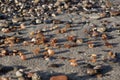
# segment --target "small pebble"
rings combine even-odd
[[[16,71],[16,76],[18,77],[22,77],[23,75],[23,70],[22,69],[18,69],[20,70]]]
[[[35,73],[32,75],[32,80],[41,80],[41,76],[39,74]]]
[[[9,77],[0,77],[0,80],[10,80]]]
[[[68,77],[65,75],[59,75],[57,76],[53,76],[49,79],[52,80],[68,80]]]
[[[43,22],[39,19],[36,19],[36,23],[39,24]]]
[[[96,14],[93,14],[89,15],[89,18],[92,19],[97,19],[101,18],[100,15]]]
[[[97,74],[97,70],[93,69],[87,69],[87,74],[92,76],[93,75]]]
[[[97,30],[98,32],[102,33],[106,31],[106,27],[98,27]]]
[[[18,80],[27,80],[23,77],[18,77]]]

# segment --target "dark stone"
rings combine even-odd
[[[8,17],[6,15],[0,14],[0,19],[6,19]]]

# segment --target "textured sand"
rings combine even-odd
[[[6,66],[12,66],[16,65],[18,66],[22,66],[26,67],[25,70],[27,72],[31,71],[39,73],[43,79],[44,80],[49,80],[49,78],[53,75],[61,74],[65,74],[69,76],[70,80],[98,80],[96,77],[92,76],[93,77],[86,75],[86,68],[84,68],[86,60],[89,60],[89,55],[95,53],[93,54],[98,54],[99,56],[98,60],[96,64],[101,64],[105,66],[104,73],[103,77],[99,80],[119,80],[120,76],[120,68],[119,59],[118,61],[117,63],[103,62],[102,63],[101,57],[102,55],[106,55],[108,53],[103,50],[110,50],[118,54],[118,56],[120,59],[120,36],[115,29],[118,28],[120,28],[120,26],[107,26],[113,28],[106,33],[114,37],[113,39],[107,40],[111,43],[115,45],[114,46],[113,48],[107,48],[104,46],[103,45],[103,41],[99,39],[95,42],[102,45],[96,47],[92,49],[89,49],[85,43],[82,44],[76,47],[74,47],[69,49],[62,47],[64,48],[53,48],[53,50],[55,50],[56,55],[55,53],[54,57],[58,56],[62,56],[67,57],[74,58],[78,59],[79,66],[75,67],[70,66],[68,61],[66,60],[64,61],[60,59],[52,59],[51,61],[47,61],[42,58],[42,54],[44,51],[43,47],[42,45],[38,46],[41,48],[40,54],[38,56],[34,56],[32,52],[32,50],[37,46],[33,45],[27,46],[22,46],[22,44],[20,43],[13,47],[9,47],[7,48],[11,50],[14,49],[22,50],[26,55],[27,59],[26,61],[22,61],[19,57],[20,56],[9,56],[1,57],[0,60],[0,64],[2,64]],[[65,39],[67,35],[74,35],[81,38],[85,38],[87,37],[83,32],[84,29],[89,28],[89,26],[90,25],[81,23],[81,16],[74,14],[68,14],[70,15],[65,14],[57,17],[57,19],[59,19],[63,21],[67,21],[71,19],[73,17],[75,18],[74,22],[73,27],[70,28],[68,32],[61,34],[55,34],[56,30],[43,32],[46,37],[55,37],[59,39],[59,43],[62,44],[68,42]],[[28,25],[26,29],[20,32],[24,33],[20,35],[15,35],[18,36],[23,37],[27,37],[29,36],[29,32],[34,30],[45,28],[43,27],[48,26],[47,30],[48,29],[53,26],[51,25],[53,24],[41,24],[37,25]],[[120,16],[114,16],[116,17],[111,17],[98,20],[90,20],[90,22],[95,24],[98,25],[100,24],[100,21],[105,20],[111,21],[110,25],[111,25],[115,23],[119,24],[120,22]],[[50,64],[53,63],[54,63],[62,65],[58,68],[52,68],[47,66]],[[11,71],[5,74],[2,74],[2,76],[10,76],[14,77],[15,73],[14,71]],[[60,26],[61,28],[65,26],[65,24],[58,24],[59,28]],[[79,54],[78,51],[84,51],[84,53]],[[10,35],[14,34],[14,32],[10,33],[5,35]],[[5,33],[0,32],[0,35],[2,35]],[[14,78],[13,78],[12,80],[18,80]],[[80,25],[75,23],[79,23],[80,21]]]

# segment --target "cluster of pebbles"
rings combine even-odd
[[[79,62],[78,64],[79,59],[68,57],[61,56],[57,56],[56,51],[53,49],[58,49],[62,48],[69,49],[78,47],[80,45],[87,45],[87,49],[93,49],[100,46],[95,42],[101,40],[102,46],[104,46],[108,49],[112,49],[114,46],[113,44],[109,42],[109,40],[114,38],[109,34],[108,34],[110,29],[115,28],[116,28],[117,33],[120,34],[120,26],[119,24],[110,22],[111,21],[104,20],[100,22],[102,24],[93,24],[92,25],[91,20],[100,20],[106,18],[115,17],[120,15],[120,5],[116,3],[117,4],[113,4],[110,0],[1,0],[0,3],[0,34],[1,32],[0,39],[0,57],[11,56],[16,56],[18,55],[20,59],[24,61],[28,59],[23,51],[17,49],[9,50],[9,48],[15,47],[21,45],[24,47],[34,46],[38,46],[34,48],[31,53],[35,56],[42,55],[41,59],[42,58],[47,61],[51,61],[53,59],[59,59],[64,61],[68,61],[70,66],[75,67],[79,66]],[[104,65],[100,64],[97,64],[98,59],[98,55],[94,53],[88,56],[91,59],[87,60],[83,59],[87,65],[86,70],[86,74],[93,76],[102,77],[104,73],[102,73]],[[45,33],[55,31],[55,35],[61,34],[63,35],[68,32],[68,33],[74,31],[71,29],[77,25],[75,24],[80,24],[84,25],[88,24],[89,28],[84,29],[82,34],[84,34],[88,37],[81,38],[78,36],[71,35],[67,35],[65,38],[66,42],[62,44],[59,44],[60,39],[56,37],[48,36],[47,37]],[[42,80],[41,76],[38,73],[34,72],[28,72],[26,73],[23,69],[19,69],[15,71],[15,74],[18,80]],[[117,62],[118,58],[117,54],[111,50],[110,50],[106,56],[102,56],[102,61],[105,62],[109,61],[116,62]],[[57,17],[63,15],[67,15],[65,14],[72,15],[70,14],[75,14],[81,16],[81,21],[80,19],[78,23],[75,22],[76,18],[74,18],[74,16],[67,21],[59,20],[61,19],[56,19]],[[25,29],[27,32],[27,26],[31,25],[35,25],[37,26],[41,24],[48,25],[48,24],[52,24],[54,26],[50,27],[43,26],[42,29],[34,30],[26,34],[26,36],[24,33]],[[56,76],[52,76],[51,75],[50,80],[68,80],[68,76],[64,75],[58,75]],[[49,64],[48,67],[56,68],[60,68],[59,64]],[[13,80],[9,78],[0,76],[0,80]],[[4,66],[0,65],[0,73],[2,73]],[[60,24],[64,24],[64,27],[60,28]],[[84,54],[85,52],[80,51],[77,53],[82,53]],[[21,37],[23,33],[25,36]],[[40,51],[43,49],[43,52]]]
[[[26,21],[30,20],[31,22],[31,24],[46,23],[53,23],[54,21],[54,17],[61,14],[68,13],[68,14],[74,12],[81,15],[86,14],[93,14],[85,17],[92,18],[93,18],[97,19],[111,16],[115,16],[120,14],[120,9],[119,5],[114,5],[108,0],[98,0],[100,1],[92,0],[60,0],[31,0],[33,1],[25,0],[5,0],[4,2],[4,0],[0,2],[0,19],[3,19],[10,20],[6,23],[7,24],[2,26],[6,26],[9,22],[14,24],[15,23],[23,22]]]

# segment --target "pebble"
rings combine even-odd
[[[11,80],[7,77],[0,77],[0,80]]]
[[[51,60],[49,57],[45,57],[46,62],[47,61],[51,61]]]
[[[36,38],[32,38],[31,41],[32,42],[36,42]]]
[[[102,33],[106,31],[106,27],[98,27],[97,30],[98,32]]]
[[[37,23],[37,24],[45,22],[43,23],[51,23],[51,20],[48,20],[46,19],[44,22],[42,18],[48,17],[46,18],[48,18],[55,17],[60,14],[56,14],[57,12],[54,11],[58,11],[58,13],[67,13],[65,12],[70,13],[74,13],[74,11],[78,11],[82,12],[83,9],[84,11],[89,13],[93,15],[91,16],[90,14],[89,18],[94,19],[98,19],[100,18],[99,14],[98,13],[102,12],[103,12],[105,7],[104,8],[101,6],[106,6],[104,3],[103,5],[101,0],[96,1],[94,0],[87,0],[89,1],[84,0],[80,1],[82,0],[70,0],[70,3],[69,0],[33,0],[30,2],[27,0],[21,0],[23,1],[15,0],[10,0],[6,1],[0,1],[2,2],[0,6],[0,11],[1,11],[0,15],[0,19],[4,19],[8,18],[14,23],[23,22],[23,20],[27,17],[31,17],[29,18],[35,22],[33,23]],[[110,16],[115,16],[120,14],[119,11],[120,10],[113,11],[113,10],[111,11],[107,11],[112,15]],[[55,25],[57,22],[57,24],[61,22],[55,21],[54,20]],[[94,13],[94,9],[97,13],[96,13],[92,14],[92,10]],[[100,10],[97,9],[96,6],[100,8]],[[11,5],[8,5],[9,4]],[[3,13],[5,14],[2,14]],[[37,18],[39,19],[36,19]]]
[[[37,73],[34,73],[32,76],[32,80],[41,80],[41,76]]]
[[[0,27],[8,27],[8,23],[6,22],[0,22]]]
[[[48,49],[48,51],[47,51],[50,56],[54,55],[55,54],[54,50]]]
[[[37,3],[41,0],[34,0],[34,3]]]
[[[18,80],[27,80],[23,77],[18,77]]]
[[[120,15],[120,11],[110,11],[110,15],[112,16],[116,16]]]
[[[10,31],[9,30],[8,28],[7,28],[2,28],[1,31],[5,33]]]
[[[23,20],[23,18],[21,17],[19,18],[13,18],[12,21],[14,23],[22,22]]]
[[[97,74],[97,70],[93,69],[87,69],[87,74],[89,75],[93,75]]]
[[[39,24],[43,22],[39,19],[35,19],[37,20],[35,21],[38,25]]]
[[[77,38],[76,43],[81,44],[84,42],[83,39],[78,39]]]
[[[101,74],[102,69],[102,65],[96,65],[94,66],[90,64],[86,66],[88,67],[87,70],[87,74],[91,76],[99,74]]]
[[[18,69],[20,70],[16,71],[16,76],[18,77],[22,77],[23,75],[23,70],[22,69]]]
[[[93,19],[100,19],[101,18],[99,14],[92,14],[88,16],[90,17],[88,18]]]
[[[54,13],[50,16],[55,17],[56,17],[56,13],[55,15]]]
[[[97,65],[93,68],[95,69],[98,70],[96,69],[101,69],[102,67],[102,65]]]
[[[59,75],[57,76],[53,76],[49,79],[52,80],[68,80],[68,77],[65,75]]]

